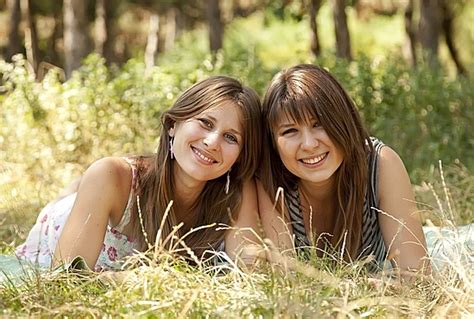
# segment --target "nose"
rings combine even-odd
[[[302,137],[301,148],[304,150],[309,150],[311,151],[318,146],[319,146],[319,141],[316,135],[312,130],[308,129],[304,129],[302,132]]]
[[[203,142],[203,144],[209,149],[214,149],[214,150],[218,149],[220,144],[219,139],[219,134],[216,132],[210,132],[204,137]]]

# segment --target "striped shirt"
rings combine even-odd
[[[377,192],[378,178],[378,163],[380,151],[384,145],[381,141],[375,138],[371,138],[372,143],[375,151],[373,156],[369,156],[368,161],[369,173],[369,177],[363,210],[362,235],[361,245],[358,256],[359,259],[372,255],[375,260],[367,265],[369,271],[375,271],[381,268],[386,258],[386,250],[378,220],[378,213],[379,201]],[[287,204],[289,214],[294,236],[294,244],[297,249],[303,249],[312,246],[306,233],[300,199],[297,183],[295,187],[285,193],[285,200]]]

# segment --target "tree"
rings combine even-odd
[[[347,17],[345,12],[346,4],[346,0],[332,0],[333,17],[335,26],[336,46],[336,53],[338,57],[343,58],[350,60],[352,59],[351,53],[351,49],[350,36],[347,23]]]
[[[73,70],[79,67],[83,58],[90,52],[90,37],[88,31],[88,25],[86,12],[88,1],[84,0],[64,0],[64,42],[65,64],[65,69],[66,77],[69,78]]]
[[[209,31],[210,47],[211,53],[215,54],[218,50],[222,48],[223,29],[223,25],[221,19],[221,14],[219,4],[219,0],[207,0],[207,15],[208,19]]]
[[[8,27],[8,41],[6,50],[5,54],[5,58],[7,61],[11,61],[12,56],[18,53],[22,52],[23,48],[22,43],[19,27],[20,27],[21,15],[20,0],[7,0],[7,11],[9,16]]]
[[[316,21],[318,13],[322,3],[322,0],[309,0],[310,25],[310,29],[312,33],[311,36],[311,45],[310,43],[311,50],[315,56],[319,56],[321,52],[321,47],[319,39],[317,21]]]
[[[104,57],[108,64],[115,62],[116,58],[114,48],[116,32],[116,21],[119,10],[120,0],[96,0],[95,42],[95,51]]]
[[[145,52],[145,64],[147,69],[154,67],[156,58],[159,52],[163,52],[171,49],[174,44],[177,31],[177,22],[176,24],[178,9],[182,6],[180,0],[164,2],[159,4],[143,2],[143,4],[150,12],[148,34]]]
[[[419,41],[423,50],[428,53],[428,61],[433,66],[438,64],[438,52],[440,35],[443,35],[450,54],[452,59],[455,64],[458,74],[466,74],[466,69],[460,59],[454,40],[454,22],[455,16],[454,9],[463,9],[463,4],[461,3],[457,6],[452,2],[444,0],[421,0],[420,11],[420,17],[418,33]],[[416,63],[416,54],[415,47],[417,40],[414,29],[413,12],[413,4],[414,0],[410,0],[405,12],[405,28],[410,41],[412,56],[412,61]]]
[[[27,59],[35,75],[37,74],[39,62],[39,53],[37,33],[36,23],[32,11],[31,0],[21,0],[20,5],[23,19],[26,23],[25,30],[25,43],[26,53]]]
[[[454,42],[453,31],[454,14],[447,1],[445,0],[440,0],[440,7],[442,18],[441,25],[446,44],[449,50],[451,56],[456,66],[457,72],[462,75],[466,74],[467,72],[460,59]]]
[[[158,42],[159,22],[160,18],[158,12],[152,12],[149,19],[149,28],[147,42],[145,50],[145,64],[147,70],[151,68],[155,65],[155,58],[157,54],[158,50]]]
[[[53,24],[53,29],[50,36],[47,40],[46,50],[43,54],[43,59],[53,65],[59,66],[63,67],[63,53],[58,51],[62,48],[58,45],[62,39],[63,35],[63,8],[62,1],[50,1],[48,6],[40,7],[35,9],[41,12],[39,13],[46,16],[52,16]]]
[[[407,35],[408,39],[407,44],[408,47],[407,54],[412,66],[416,66],[417,61],[416,46],[417,41],[416,38],[416,28],[414,20],[414,0],[409,0],[406,5],[404,15],[405,27],[405,31]]]
[[[419,33],[419,37],[422,48],[428,52],[429,56],[429,60],[432,65],[437,63],[439,41],[440,27],[440,11],[439,0],[421,0],[420,15]]]

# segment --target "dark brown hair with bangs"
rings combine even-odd
[[[321,124],[333,142],[343,152],[343,162],[336,172],[336,191],[337,197],[335,201],[337,209],[335,216],[335,227],[333,231],[332,244],[336,248],[342,245],[344,233],[348,232],[345,246],[351,258],[355,258],[359,252],[362,235],[362,214],[368,180],[368,156],[373,150],[369,135],[363,124],[354,102],[338,81],[327,71],[317,66],[309,64],[301,64],[282,71],[273,78],[265,95],[263,103],[264,140],[269,146],[263,152],[263,157],[259,171],[259,178],[269,195],[275,198],[278,187],[283,187],[285,191],[292,188],[299,179],[288,171],[283,164],[276,148],[274,132],[282,118],[287,117],[298,123],[304,123],[314,118]]]
[[[197,223],[194,227],[216,224],[216,227],[210,227],[195,231],[188,235],[185,240],[188,247],[192,248],[195,254],[200,257],[205,250],[216,247],[225,235],[223,231],[215,231],[218,224],[229,224],[234,214],[239,210],[241,203],[241,192],[243,183],[253,177],[258,165],[262,139],[261,128],[261,110],[259,97],[253,89],[242,85],[238,80],[224,76],[214,76],[197,83],[188,89],[179,97],[172,107],[162,115],[162,125],[158,149],[153,164],[146,168],[142,162],[142,173],[139,177],[139,187],[136,195],[140,196],[140,205],[144,227],[149,242],[153,245],[160,225],[169,202],[174,199],[175,184],[172,172],[172,165],[177,165],[175,161],[171,160],[169,152],[170,146],[169,130],[174,124],[193,118],[208,109],[231,102],[240,110],[243,133],[242,149],[236,162],[232,167],[230,174],[231,181],[228,194],[225,193],[226,175],[207,182],[191,213],[197,213]],[[133,209],[134,217],[133,221],[134,233],[139,242],[141,250],[146,250],[147,246],[142,232],[138,214],[138,208],[136,202]],[[166,238],[177,224],[173,208],[172,207],[161,231],[161,238]],[[178,232],[178,236],[185,235]]]

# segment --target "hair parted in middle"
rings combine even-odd
[[[137,194],[140,198],[141,213],[145,230],[149,241],[153,245],[159,227],[166,209],[170,201],[174,199],[175,184],[172,172],[173,161],[170,157],[170,140],[169,131],[175,123],[182,122],[197,116],[204,111],[231,102],[239,111],[243,132],[242,147],[238,158],[229,173],[231,181],[227,195],[225,191],[227,179],[227,174],[206,182],[205,186],[193,208],[197,215],[197,226],[228,224],[241,205],[241,193],[243,183],[253,177],[258,165],[262,139],[261,126],[261,107],[259,97],[253,89],[242,85],[238,80],[225,76],[213,76],[195,84],[181,94],[171,108],[162,114],[162,125],[158,149],[153,164],[146,168],[139,178],[139,185]],[[216,227],[210,227],[190,233],[186,238],[186,245],[192,249],[197,256],[202,256],[205,250],[215,248],[224,237],[224,231],[216,231]],[[166,238],[177,224],[172,207],[161,231],[161,238]],[[134,223],[134,232],[137,236],[142,250],[147,249],[138,218],[138,209],[135,202],[133,212],[135,216]],[[185,235],[179,232],[179,236]]]
[[[341,84],[327,71],[320,67],[309,64],[300,64],[280,72],[274,76],[266,92],[262,106],[264,126],[264,142],[270,145],[264,151],[258,176],[269,195],[275,198],[278,187],[282,187],[286,192],[298,182],[298,178],[287,170],[281,160],[276,145],[276,137],[274,133],[278,124],[282,119],[287,118],[299,124],[308,124],[315,119],[322,126],[332,141],[343,154],[343,162],[335,173],[335,180],[336,194],[335,202],[337,209],[331,242],[334,247],[339,247],[346,231],[347,235],[345,246],[351,258],[357,257],[361,240],[363,207],[368,180],[368,157],[373,151],[372,145],[369,134],[363,124],[355,104]]]

